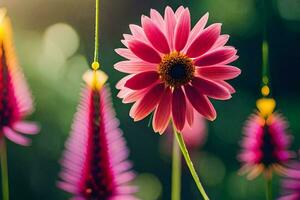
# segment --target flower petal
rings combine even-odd
[[[17,133],[10,128],[8,127],[4,127],[3,130],[4,135],[10,140],[13,142],[17,143],[17,144],[25,146],[29,146],[31,144],[31,140],[18,133]]]
[[[143,89],[150,86],[151,85],[159,79],[159,75],[157,72],[153,71],[148,71],[150,72],[144,72],[134,75],[133,77],[126,81],[125,86],[125,87],[129,88],[133,90],[138,90]]]
[[[138,59],[138,57],[132,53],[129,49],[123,48],[117,48],[119,49],[115,49],[115,52],[121,56],[125,58],[130,60],[137,59]]]
[[[160,100],[165,88],[164,84],[157,84],[150,89],[141,100],[135,103],[132,108],[130,115],[133,119],[134,117],[134,121],[138,121],[144,118],[151,112],[154,110]]]
[[[177,20],[178,20],[182,13],[185,9],[183,6],[182,6],[178,7],[178,8],[175,12],[175,16]]]
[[[181,87],[174,89],[172,100],[172,117],[177,130],[181,131],[183,128],[185,124],[186,116],[186,98],[184,93]]]
[[[148,44],[148,41],[146,36],[142,27],[139,26],[134,24],[130,24],[129,27],[131,32],[134,37],[135,38],[140,40],[147,44]]]
[[[194,58],[204,54],[205,53],[212,47],[217,40],[220,35],[221,29],[221,24],[217,23],[210,26],[205,29],[196,37],[187,50],[187,55],[190,57]]]
[[[163,95],[154,113],[152,124],[153,124],[153,128],[155,132],[159,132],[160,134],[164,133],[164,132],[168,126],[170,120],[171,110],[171,105],[172,105],[171,101],[172,95],[171,90],[168,86],[165,90]]]
[[[171,51],[170,50],[167,39],[163,33],[153,21],[152,23],[152,20],[146,17],[143,17],[142,20],[142,26],[146,35],[148,39],[155,48],[159,51],[165,54],[167,54]]]
[[[115,87],[116,87],[116,89],[120,90],[124,88],[124,86],[127,81],[128,80],[135,75],[133,74],[129,75],[128,75],[124,77],[118,81]]]
[[[231,66],[225,65],[214,65],[216,66],[200,67],[196,69],[196,70],[199,76],[201,76],[205,78],[216,80],[227,80],[232,79],[240,75],[241,71],[239,68]]]
[[[181,51],[185,46],[187,42],[189,35],[191,27],[190,14],[189,10],[187,9],[185,9],[181,14],[178,20],[175,30],[175,48],[177,51]]]
[[[152,47],[145,43],[138,40],[132,40],[128,42],[129,47],[132,52],[137,56],[143,60],[152,63],[158,63],[161,61],[161,57],[160,56]]]
[[[190,102],[187,100],[186,101],[187,106],[186,115],[187,121],[190,127],[191,125],[192,127],[194,120],[194,109]]]
[[[230,36],[226,34],[222,35],[220,35],[220,36],[214,44],[211,49],[211,50],[224,46],[228,41]]]
[[[40,129],[38,125],[36,123],[32,122],[22,121],[18,121],[13,124],[13,129],[18,132],[20,132],[26,134],[31,134],[33,135],[38,133]]]
[[[226,100],[231,98],[231,95],[228,89],[217,83],[209,80],[197,77],[196,77],[192,80],[192,84],[199,92],[203,93],[203,94],[215,99]]]
[[[196,59],[195,60],[195,65],[198,66],[203,66],[216,65],[226,61],[226,60],[230,59],[236,55],[237,51],[237,50],[232,47],[225,47],[223,48],[217,49],[211,52],[205,54]]]
[[[131,61],[122,61],[115,64],[114,67],[117,70],[121,72],[128,73],[138,73],[148,71],[156,71],[157,67],[155,64],[146,62],[144,61],[139,60],[133,61],[129,60]]]
[[[199,91],[195,88],[190,85],[186,85],[185,87],[185,91],[188,98],[188,99],[195,109],[202,115],[209,120],[211,120],[212,121],[216,119],[216,112],[213,106],[207,97],[199,93]]]
[[[164,20],[160,13],[156,10],[155,9],[151,9],[150,12],[150,18],[156,23],[159,28],[163,28],[164,26]]]
[[[174,50],[174,33],[176,24],[176,20],[175,15],[172,9],[168,6],[167,6],[165,10],[165,16],[164,14],[165,24],[166,34],[171,50]]]
[[[232,87],[229,83],[225,82],[227,81],[219,80],[214,81],[216,82],[229,90],[230,93],[232,94],[236,92],[234,88],[235,87]]]
[[[197,23],[191,31],[189,37],[187,46],[189,46],[190,43],[193,42],[193,41],[197,36],[204,28],[207,22],[209,17],[209,13],[207,12]]]

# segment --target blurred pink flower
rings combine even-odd
[[[184,127],[182,131],[183,137],[188,149],[196,149],[202,146],[206,141],[207,135],[207,130],[205,117],[204,119],[203,116],[197,113],[195,113],[194,116],[194,122],[192,126],[189,126],[187,123]]]
[[[203,145],[205,144],[207,137],[207,129],[206,122],[205,118],[201,115],[195,112],[194,115],[194,122],[191,128],[187,123],[185,126],[182,131],[182,134],[186,145],[189,150],[194,151],[198,149]],[[168,154],[171,154],[172,148],[172,138],[174,135],[172,125],[171,127],[171,123],[166,130],[168,134],[163,137],[161,142],[161,146],[162,150]]]
[[[288,135],[286,130],[288,126],[286,121],[281,115],[277,113],[273,113],[266,119],[258,114],[252,114],[246,124],[244,131],[244,137],[242,141],[241,145],[243,149],[239,156],[240,161],[244,164],[241,170],[242,173],[249,173],[248,176],[249,179],[253,179],[261,173],[265,174],[268,179],[271,176],[273,171],[277,171],[279,173],[283,173],[284,169],[283,165],[292,157],[292,153],[288,149],[292,138]]]
[[[75,195],[72,199],[81,200],[99,199],[104,200],[136,200],[133,194],[136,190],[135,186],[127,185],[135,176],[131,170],[132,164],[127,160],[129,152],[126,146],[126,143],[122,136],[122,131],[118,128],[119,122],[116,118],[111,103],[109,90],[107,86],[100,89],[94,87],[88,86],[83,90],[81,101],[73,123],[71,135],[66,144],[66,150],[63,157],[62,163],[63,169],[60,175],[62,181],[58,184],[60,188]]]
[[[124,40],[121,42],[127,47],[116,49],[116,52],[128,60],[119,62],[114,65],[116,70],[130,74],[119,81],[116,88],[120,89],[118,97],[122,98],[124,103],[131,103],[135,102],[130,111],[130,116],[136,121],[141,120],[154,111],[153,124],[153,128],[155,132],[163,133],[167,127],[171,117],[176,127],[180,132],[185,126],[187,121],[189,125],[193,124],[193,114],[195,110],[209,120],[214,120],[216,117],[216,112],[208,97],[221,100],[227,100],[235,90],[225,81],[237,77],[240,73],[240,69],[227,65],[238,58],[236,48],[229,46],[224,46],[229,39],[229,35],[221,35],[221,23],[215,23],[205,28],[208,18],[208,14],[205,14],[197,23],[193,29],[191,29],[191,22],[189,9],[180,6],[175,13],[169,6],[165,10],[164,18],[155,10],[151,9],[150,17],[141,16],[142,27],[135,25],[130,25],[131,34],[124,34]]]
[[[282,182],[283,194],[284,195],[277,200],[299,200],[300,198],[300,163],[298,162],[293,162],[287,170],[285,174],[285,178]]]
[[[1,13],[0,14],[0,141],[5,137],[14,142],[18,144],[26,146],[31,144],[31,140],[24,136],[23,134],[30,135],[38,133],[39,127],[34,123],[23,120],[27,115],[31,114],[33,110],[33,103],[30,91],[28,87],[25,79],[21,69],[17,62],[13,45],[13,41],[12,34],[10,19]],[[4,12],[2,9],[0,12]]]

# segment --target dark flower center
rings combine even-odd
[[[92,111],[90,117],[90,147],[89,152],[90,150],[90,156],[88,161],[89,169],[85,182],[84,188],[83,195],[87,200],[95,200],[104,199],[102,200],[109,199],[113,195],[114,191],[113,180],[113,176],[110,171],[109,166],[109,159],[107,155],[107,151],[105,139],[103,133],[103,120],[100,111],[100,102],[101,98],[98,91],[93,91],[91,99],[92,103]]]
[[[159,63],[158,71],[161,80],[171,87],[178,87],[184,85],[188,83],[193,79],[195,71],[195,67],[192,60],[188,57],[178,52],[174,52],[172,53],[164,56],[160,64]]]
[[[264,135],[263,133],[262,144],[261,149],[263,157],[262,158],[262,163],[267,167],[269,167],[271,165],[279,162],[277,158],[276,159],[275,150],[276,150],[272,135],[270,132],[270,128],[268,125],[264,125],[263,129]]]

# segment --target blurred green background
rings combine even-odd
[[[208,10],[210,14],[209,23],[218,22],[223,23],[222,32],[232,35],[229,44],[238,48],[240,59],[234,64],[242,69],[242,75],[232,82],[238,91],[230,101],[214,101],[219,116],[215,122],[208,122],[208,140],[204,146],[193,153],[193,159],[211,199],[245,200],[264,199],[264,181],[260,178],[250,182],[236,174],[241,164],[235,158],[240,149],[238,144],[241,138],[241,130],[244,122],[255,107],[255,101],[259,96],[261,73],[261,48],[263,23],[261,9],[261,0],[153,0],[101,0],[100,21],[100,54],[103,70],[109,74],[115,108],[131,152],[131,159],[135,165],[135,169],[140,175],[135,182],[140,185],[140,197],[145,200],[170,199],[170,188],[171,166],[170,157],[162,152],[160,144],[161,136],[153,133],[151,128],[147,127],[148,119],[135,123],[128,115],[130,105],[125,105],[116,97],[117,91],[114,86],[123,75],[113,69],[113,64],[122,59],[113,50],[121,46],[122,33],[129,33],[128,23],[140,24],[140,16],[144,14],[148,15],[151,7],[163,12],[166,5],[171,5],[174,9],[181,5],[188,6],[192,12],[193,24]],[[94,0],[2,0],[0,6],[6,6],[13,23],[16,48],[20,61],[33,92],[36,102],[36,112],[29,118],[40,123],[42,127],[41,133],[33,138],[33,145],[28,148],[21,147],[9,142],[9,169],[11,193],[11,200],[55,200],[66,199],[70,196],[55,186],[60,168],[58,161],[64,148],[64,143],[68,136],[73,115],[76,109],[82,84],[81,77],[91,62],[93,54],[94,34]],[[293,150],[300,148],[300,120],[300,83],[299,79],[300,67],[299,57],[300,33],[300,0],[268,0],[268,14],[267,33],[270,49],[271,82],[274,96],[278,104],[278,110],[282,112],[290,122],[290,132],[294,135]],[[184,167],[182,189],[182,200],[201,199],[188,171]],[[278,177],[274,183],[275,195],[279,192],[279,182]]]

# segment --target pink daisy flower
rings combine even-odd
[[[31,94],[21,69],[18,64],[16,58],[13,43],[11,24],[9,18],[5,15],[4,10],[0,10],[0,141],[5,137],[14,142],[18,144],[26,146],[30,144],[31,140],[23,135],[30,135],[38,133],[39,127],[34,123],[23,120],[27,115],[31,114],[33,110],[33,103]]]
[[[108,86],[102,87],[98,87],[98,83],[86,86],[82,93],[82,98],[73,123],[71,135],[66,144],[66,150],[63,157],[62,163],[63,169],[60,175],[62,181],[58,184],[60,188],[74,195],[72,199],[81,200],[135,200],[133,194],[136,190],[136,188],[127,184],[134,178],[134,174],[131,170],[132,164],[127,160],[129,152],[126,146],[126,143],[119,128],[119,121],[115,118],[115,113],[111,105],[110,94]]]
[[[238,58],[236,48],[229,46],[225,46],[229,38],[229,35],[221,35],[221,23],[215,23],[205,28],[208,18],[208,14],[205,14],[191,30],[191,22],[189,8],[179,7],[175,12],[169,7],[167,7],[163,18],[156,10],[151,9],[150,17],[142,16],[141,20],[142,26],[134,25],[130,25],[131,34],[124,34],[124,40],[121,42],[127,47],[116,49],[116,52],[128,60],[119,62],[114,66],[117,70],[129,74],[122,79],[116,86],[120,90],[118,97],[122,98],[124,103],[131,103],[135,102],[130,111],[130,116],[136,121],[141,120],[154,111],[153,122],[153,128],[155,132],[163,133],[167,127],[171,117],[174,122],[177,129],[181,131],[184,127],[186,123],[193,125],[193,112],[197,111],[207,119],[212,120],[216,119],[216,112],[208,97],[221,100],[226,100],[230,98],[234,90],[226,81],[237,77],[240,73],[239,69],[228,64],[232,62]]]
[[[291,165],[289,169],[288,168],[285,174],[285,178],[282,182],[283,194],[283,196],[278,199],[281,200],[300,200],[300,164],[298,161],[296,164],[296,162],[292,164]]]
[[[282,173],[284,169],[283,165],[292,157],[292,153],[288,149],[292,138],[288,135],[286,130],[288,126],[287,123],[281,115],[276,113],[272,113],[269,117],[265,118],[258,114],[251,115],[244,129],[244,137],[242,141],[241,145],[243,149],[239,156],[240,161],[244,164],[241,170],[242,173],[248,173],[248,179],[253,179],[254,178],[263,172],[267,178],[271,177],[273,171],[278,171],[276,172]]]

